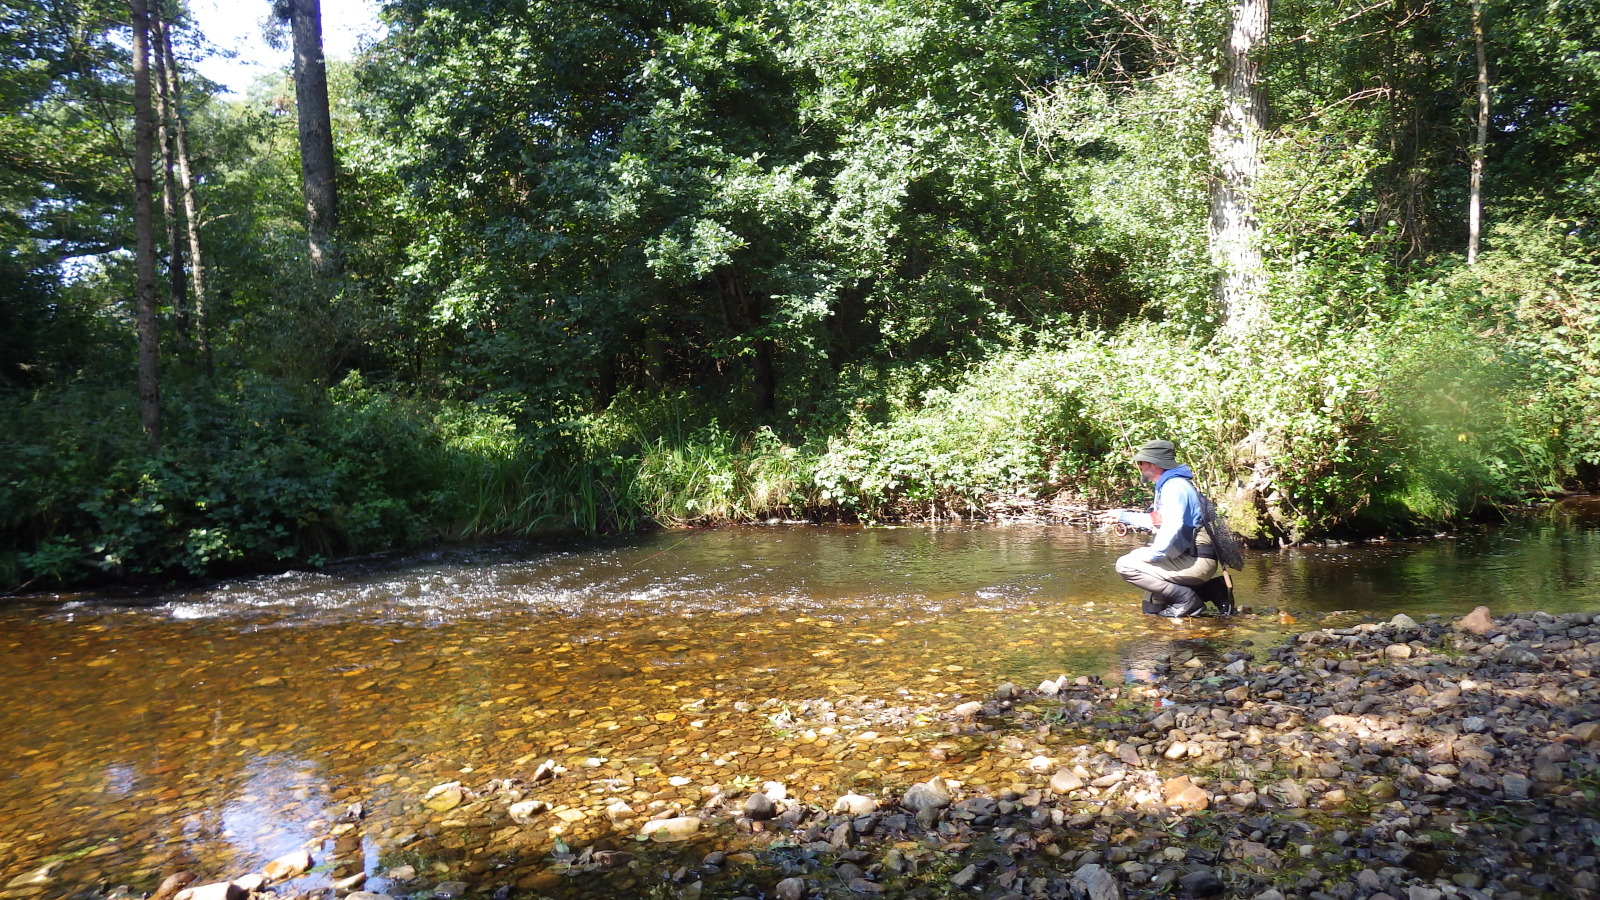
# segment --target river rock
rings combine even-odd
[[[459,782],[450,782],[434,786],[423,796],[423,805],[430,810],[437,812],[446,812],[460,805],[464,798],[464,793]]]
[[[1600,722],[1586,722],[1573,727],[1571,734],[1580,742],[1589,743],[1600,742]]]
[[[1264,844],[1256,841],[1232,839],[1226,842],[1225,849],[1225,855],[1234,859],[1246,860],[1256,865],[1272,868],[1276,868],[1279,862],[1278,854]]]
[[[996,700],[1001,701],[1006,701],[1011,700],[1017,697],[1021,694],[1021,689],[1011,682],[1002,683],[996,690],[995,695]]]
[[[357,891],[347,895],[343,900],[395,900],[391,895],[364,891]]]
[[[965,888],[969,887],[975,883],[977,879],[978,871],[975,864],[970,864],[951,876],[949,882],[953,887],[960,888]]]
[[[1412,656],[1413,650],[1409,645],[1396,643],[1390,645],[1385,648],[1385,654],[1388,658],[1399,660],[1408,659]]]
[[[849,793],[838,798],[832,808],[833,813],[841,813],[853,816],[868,815],[878,810],[878,803],[873,799],[859,794]]]
[[[1255,807],[1258,801],[1258,795],[1254,790],[1234,793],[1229,795],[1229,802],[1240,809],[1247,810]]]
[[[1367,789],[1366,793],[1369,798],[1380,800],[1387,800],[1393,798],[1397,792],[1393,783],[1386,780],[1380,780]]]
[[[806,883],[803,879],[796,877],[791,877],[779,881],[775,888],[775,896],[781,900],[802,900],[806,893]]]
[[[1163,783],[1162,790],[1165,801],[1168,805],[1191,811],[1205,810],[1209,805],[1209,796],[1204,790],[1193,784],[1187,776],[1178,776]]]
[[[608,820],[614,824],[620,824],[634,818],[636,812],[624,801],[618,799],[609,804],[605,810]]]
[[[958,705],[952,709],[953,714],[959,717],[968,718],[976,716],[982,710],[982,703],[978,701],[970,701]]]
[[[1286,807],[1295,808],[1305,808],[1307,804],[1307,797],[1303,788],[1294,781],[1285,779],[1274,784],[1267,790]]]
[[[776,810],[774,802],[766,794],[757,792],[750,795],[743,804],[742,814],[753,821],[763,821],[774,817]]]
[[[702,823],[699,818],[687,816],[652,821],[646,824],[640,833],[656,843],[663,843],[684,841],[699,831]]]
[[[49,883],[53,874],[61,865],[61,861],[54,861],[14,877],[8,881],[6,887],[9,889],[41,885]]]
[[[313,863],[311,855],[307,850],[297,850],[273,860],[263,867],[262,872],[271,882],[280,882],[300,875],[310,869]]]
[[[901,800],[900,806],[914,812],[920,813],[924,810],[939,810],[951,805],[951,797],[948,788],[942,777],[935,777],[928,782],[915,784],[907,790]]]
[[[231,881],[224,881],[183,889],[175,895],[174,900],[247,900],[250,893],[240,886]]]
[[[1072,876],[1073,880],[1089,900],[1122,900],[1123,896],[1120,886],[1113,875],[1099,864],[1089,863],[1079,867]]]
[[[1201,900],[1223,894],[1226,889],[1225,883],[1217,876],[1209,870],[1201,870],[1184,875],[1179,880],[1180,889],[1183,900]]]
[[[1082,788],[1084,783],[1082,779],[1070,769],[1059,769],[1050,779],[1050,788],[1058,794],[1065,794]]]
[[[186,871],[180,871],[167,876],[161,883],[156,892],[148,900],[170,900],[182,889],[196,880],[197,876],[193,873]]]
[[[1457,629],[1467,631],[1477,635],[1483,635],[1498,629],[1491,617],[1489,608],[1485,606],[1479,606],[1454,624]]]
[[[447,881],[437,885],[431,895],[438,900],[454,900],[463,896],[470,886],[465,882],[459,881]]]
[[[1398,613],[1388,623],[1396,628],[1407,629],[1418,627],[1418,623],[1409,616],[1403,613]]]
[[[256,892],[265,887],[268,881],[267,877],[261,873],[250,873],[232,880],[247,892]],[[358,873],[353,884],[343,888],[342,890],[349,890],[359,886],[365,878],[364,873]],[[340,882],[334,882],[335,890],[340,890]]]
[[[1507,800],[1519,801],[1528,799],[1531,783],[1527,777],[1516,773],[1511,773],[1504,776],[1501,780],[1501,788]]]
[[[511,804],[508,808],[508,813],[511,819],[518,824],[525,825],[530,825],[535,823],[539,815],[547,811],[551,808],[547,802],[539,800],[526,800]]]
[[[1045,774],[1050,772],[1054,767],[1054,760],[1044,756],[1038,755],[1029,760],[1028,766],[1030,770],[1036,774]]]
[[[385,877],[391,880],[398,881],[408,881],[413,880],[416,876],[416,871],[414,867],[410,865],[402,865],[385,871]]]
[[[775,803],[775,804],[786,799],[788,795],[786,786],[782,782],[776,781],[767,781],[762,786],[762,793]],[[870,737],[869,734],[864,737]]]

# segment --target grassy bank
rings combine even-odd
[[[728,406],[709,406],[679,394],[622,395],[608,409],[538,426],[496,407],[410,399],[350,377],[330,390],[310,389],[258,377],[170,396],[166,446],[148,454],[129,397],[90,385],[8,400],[0,411],[8,438],[0,446],[0,506],[6,514],[0,576],[9,589],[263,569],[444,539],[625,530],[653,522],[681,525],[798,517],[872,521],[951,516],[982,519],[995,501],[1021,507],[1045,497],[1101,504],[1142,498],[1127,462],[1128,446],[1158,436],[1175,440],[1242,532],[1267,541],[1448,523],[1572,484],[1596,457],[1592,332],[1547,328],[1522,306],[1481,303],[1468,314],[1448,283],[1435,283],[1395,308],[1335,316],[1336,304],[1279,305],[1268,340],[1233,344],[1199,340],[1149,321],[1108,333],[1069,328],[1016,343],[965,370],[919,381],[876,370],[837,380],[804,420],[755,425]]]

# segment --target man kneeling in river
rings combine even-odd
[[[1153,543],[1120,557],[1115,566],[1117,573],[1128,582],[1148,592],[1145,612],[1178,619],[1198,614],[1206,602],[1197,590],[1219,575],[1220,566],[1205,525],[1203,501],[1193,483],[1194,474],[1187,465],[1178,464],[1174,443],[1158,440],[1145,443],[1132,457],[1144,480],[1155,482],[1155,504],[1150,514],[1118,509],[1101,515],[1103,520],[1155,531]]]

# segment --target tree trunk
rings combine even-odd
[[[208,372],[211,365],[208,330],[208,306],[205,288],[205,272],[199,232],[200,223],[195,185],[187,139],[187,132],[181,104],[181,86],[176,59],[172,49],[170,30],[164,20],[159,27],[160,44],[159,51],[164,61],[161,70],[170,105],[176,149],[175,157],[183,206],[189,256],[189,286],[191,290],[190,311],[195,348],[202,368]]]
[[[1223,69],[1219,78],[1224,101],[1210,139],[1216,170],[1211,181],[1209,233],[1213,260],[1220,270],[1217,294],[1227,333],[1242,335],[1254,331],[1262,314],[1264,275],[1258,221],[1254,212],[1253,189],[1259,173],[1261,141],[1267,127],[1266,99],[1260,85],[1261,57],[1268,37],[1270,0],[1238,0],[1234,8],[1231,30],[1223,49]]]
[[[294,57],[294,71],[304,194],[306,202],[308,241],[313,273],[321,277],[338,275],[339,265],[334,239],[337,222],[337,207],[334,178],[335,168],[325,62],[322,45],[320,0],[291,0],[290,7]]]
[[[149,21],[147,0],[131,0],[133,35],[132,49],[135,146],[134,161],[138,360],[138,395],[142,425],[147,434],[152,451],[160,450],[162,434],[159,395],[156,301],[152,155],[154,135],[149,59]]]
[[[1467,260],[1468,265],[1475,264],[1478,257],[1482,218],[1481,184],[1485,161],[1490,104],[1490,95],[1483,23],[1482,0],[1475,0],[1472,4],[1472,21],[1476,50],[1478,100],[1477,135],[1471,165]]]
[[[189,325],[186,298],[183,252],[179,244],[173,139],[171,124],[173,105],[168,89],[165,54],[161,50],[166,29],[162,7],[158,1],[151,20],[152,33],[151,40],[155,42],[154,67],[155,73],[154,94],[157,135],[162,164],[162,212],[166,241],[165,245],[169,292],[175,320],[175,332],[181,345],[188,337]]]

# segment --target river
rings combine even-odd
[[[10,772],[0,783],[0,882],[58,860],[49,886],[14,888],[1,896],[96,896],[109,884],[145,889],[182,867],[210,876],[247,871],[296,848],[310,847],[319,866],[294,883],[307,888],[366,871],[369,890],[395,889],[383,873],[403,864],[419,869],[419,880],[461,877],[484,889],[516,884],[556,895],[625,895],[634,876],[554,880],[544,873],[551,850],[593,844],[629,846],[638,822],[612,825],[603,809],[622,800],[644,814],[691,805],[720,785],[780,780],[792,795],[823,803],[849,789],[887,791],[942,772],[974,786],[1005,781],[983,753],[942,752],[933,711],[989,694],[1003,681],[1029,687],[1058,674],[1124,679],[1155,653],[1265,647],[1302,626],[1395,614],[1455,616],[1474,608],[1600,611],[1600,533],[1590,506],[1536,524],[1474,531],[1430,540],[1254,553],[1234,580],[1252,615],[1177,624],[1137,615],[1137,597],[1109,569],[1136,541],[1062,527],[874,528],[786,526],[662,532],[613,539],[438,550],[417,556],[232,581],[193,591],[22,598],[0,609],[0,733]],[[546,759],[566,770],[550,783],[525,789],[554,807],[530,827],[513,826],[487,802],[434,811],[419,805],[435,784],[528,777]],[[791,729],[789,713],[803,708],[838,728]]]

